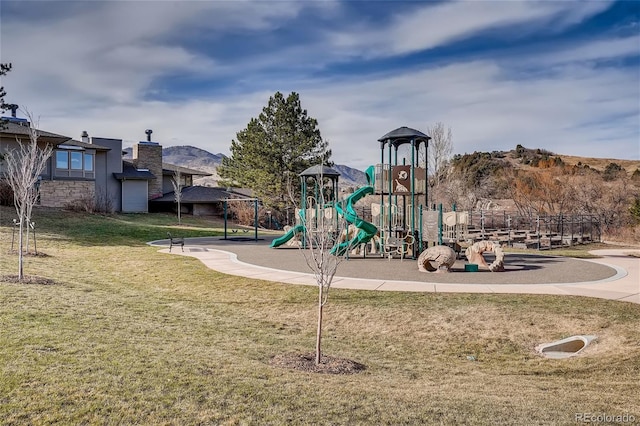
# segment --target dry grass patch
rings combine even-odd
[[[65,215],[66,224],[53,214],[47,221],[44,217],[38,244],[50,257],[27,259],[25,273],[54,280],[55,286],[30,286],[0,281],[0,424],[283,424],[573,424],[576,412],[631,413],[639,420],[640,335],[640,305],[576,297],[454,294],[450,295],[333,290],[325,312],[324,354],[328,357],[354,360],[368,368],[356,374],[308,374],[271,365],[285,354],[306,354],[314,348],[316,289],[227,276],[207,269],[194,258],[161,254],[142,239],[171,229],[149,214],[150,226],[143,217],[116,217],[127,222],[127,233],[109,229],[113,219]],[[536,354],[533,348],[538,344],[580,333],[599,336],[579,358],[551,361]],[[0,275],[10,275],[15,267],[15,256],[1,256]],[[10,243],[10,228],[0,225],[0,249]],[[215,230],[194,227],[193,234],[206,234]],[[86,224],[82,231],[68,229],[68,224]]]
[[[24,276],[22,280],[20,280],[18,275],[2,275],[0,278],[0,283],[4,282],[6,283],[23,284],[30,285],[28,284],[43,285],[54,285],[55,283],[54,281],[48,278],[35,276]]]

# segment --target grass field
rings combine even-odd
[[[325,313],[325,353],[366,364],[367,370],[357,375],[324,375],[277,368],[268,364],[273,355],[314,351],[316,289],[233,277],[209,270],[195,259],[158,253],[144,242],[165,237],[167,230],[187,236],[219,235],[221,230],[209,221],[189,218],[178,229],[172,216],[156,215],[93,216],[49,210],[37,210],[34,219],[38,225],[38,249],[48,256],[26,257],[25,273],[54,279],[55,286],[15,284],[0,281],[0,424],[408,424],[575,424],[576,413],[631,415],[640,423],[640,305],[579,297],[369,292],[333,289]],[[565,360],[543,359],[534,352],[535,345],[575,334],[595,334],[599,338],[582,356]],[[12,210],[0,207],[0,276],[17,273],[17,256],[10,254]]]

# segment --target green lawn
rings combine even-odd
[[[38,248],[48,256],[26,257],[25,273],[55,279],[55,286],[0,283],[0,424],[457,424],[575,424],[575,413],[631,414],[640,422],[640,305],[576,297],[370,292],[333,289],[325,313],[325,354],[356,360],[368,367],[363,373],[346,376],[305,373],[269,366],[270,358],[277,354],[314,351],[316,289],[229,276],[207,269],[196,259],[159,253],[144,242],[165,237],[168,230],[186,236],[221,235],[220,224],[188,218],[177,228],[175,217],[164,215],[93,216],[50,210],[37,210],[34,219],[38,225]],[[581,357],[565,360],[545,360],[534,353],[534,345],[578,333],[595,334],[600,338]],[[16,274],[17,257],[10,254],[12,210],[0,206],[0,275]]]

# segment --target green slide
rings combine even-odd
[[[304,232],[306,228],[302,225],[296,225],[296,226],[289,230],[287,233],[280,237],[273,240],[270,246],[272,248],[278,247],[279,246],[285,243],[295,236],[297,233]]]
[[[331,254],[338,256],[344,255],[350,248],[354,248],[361,244],[369,242],[376,234],[378,230],[376,226],[371,223],[365,221],[358,216],[353,206],[357,201],[369,194],[373,194],[375,189],[371,186],[366,186],[357,190],[345,200],[346,207],[343,211],[341,203],[337,203],[335,207],[338,213],[344,217],[348,223],[353,224],[358,228],[358,232],[355,237],[351,240],[336,244],[331,250]]]

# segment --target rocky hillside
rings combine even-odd
[[[541,149],[532,149],[517,145],[515,149],[508,151],[476,152],[462,155],[458,154],[453,157],[450,163],[451,171],[449,175],[461,179],[468,188],[480,185],[485,185],[495,177],[509,170],[532,171],[557,166],[576,170],[591,171],[605,177],[621,172],[625,173],[628,177],[637,176],[640,171],[640,161],[636,160],[603,159],[561,155]]]
[[[601,216],[608,227],[640,221],[640,160],[603,159],[560,155],[544,150],[526,148],[518,144],[514,150],[506,151],[478,152],[454,156],[432,188],[432,197],[446,205],[456,205],[462,209],[478,208],[487,209],[489,205],[500,204],[503,209],[517,210],[524,215],[569,213]]]

